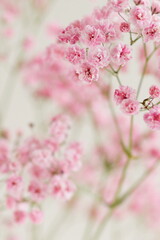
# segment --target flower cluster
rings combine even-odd
[[[7,139],[1,139],[0,144],[1,155],[0,162],[0,172],[4,179],[4,183],[6,186],[6,196],[5,203],[7,207],[13,214],[14,221],[18,223],[23,223],[28,218],[34,223],[40,223],[43,219],[43,213],[41,207],[41,202],[50,197],[65,201],[69,200],[73,195],[76,189],[76,186],[70,178],[73,172],[78,171],[81,166],[82,146],[77,142],[73,142],[66,146],[66,140],[70,129],[71,123],[68,117],[64,115],[58,115],[51,120],[48,134],[45,138],[31,137],[25,140],[21,140],[16,146],[11,148]]]
[[[121,108],[124,113],[131,115],[138,113],[139,109],[139,103],[136,99],[136,91],[133,89],[127,86],[121,86],[120,89],[115,90],[114,97],[116,103],[121,105]]]

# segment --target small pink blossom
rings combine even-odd
[[[117,104],[121,104],[124,100],[129,99],[133,99],[133,101],[136,97],[136,91],[133,89],[127,86],[120,86],[120,89],[116,89],[114,93],[114,99],[116,103]]]
[[[93,82],[91,81],[97,81],[99,77],[99,72],[98,68],[88,62],[83,62],[85,63],[82,63],[79,67],[77,71],[79,79],[80,80],[86,83],[90,83],[89,84]]]
[[[29,185],[28,190],[31,195],[31,198],[35,201],[39,201],[45,198],[46,193],[47,189],[47,187],[46,187],[41,183],[37,181],[32,181]]]
[[[150,24],[151,18],[151,14],[149,10],[147,10],[149,9],[141,6],[137,6],[135,7],[131,10],[131,19],[135,26],[141,29],[147,26],[148,26],[149,22]]]
[[[110,61],[109,52],[105,47],[97,46],[98,47],[91,48],[89,49],[88,58],[89,62],[96,66],[100,68],[107,67]]]
[[[121,43],[117,45],[111,50],[110,56],[111,54],[111,59],[114,65],[115,64],[119,66],[121,65],[123,66],[132,58],[131,53],[131,48],[125,44],[121,44]]]
[[[50,135],[51,135],[53,140],[55,140],[55,142],[59,143],[63,143],[66,139],[68,136],[70,129],[71,125],[71,121],[69,117],[66,115],[62,115],[60,114],[58,115],[51,120]]]
[[[152,3],[151,8],[152,14],[159,14],[160,12],[160,1],[158,0],[153,0]]]
[[[77,43],[79,41],[81,33],[80,30],[79,26],[77,26],[73,23],[71,24],[59,34],[59,38],[60,42],[68,43],[73,44]]]
[[[53,159],[52,152],[48,149],[38,149],[34,151],[33,152],[31,155],[31,159],[33,163],[39,166],[48,167],[49,167]]]
[[[119,24],[116,23],[118,22],[113,22],[107,19],[108,20],[104,20],[97,22],[96,27],[102,31],[105,37],[105,43],[111,43],[111,42],[119,39],[120,37],[120,33]]]
[[[50,185],[51,193],[54,196],[59,199],[64,200],[68,200],[72,197],[74,192],[75,192],[75,185],[69,180],[59,176],[54,176],[52,180]]]
[[[82,148],[81,144],[80,144],[77,142],[73,143],[66,149],[65,157],[64,155],[65,160],[64,161],[64,165],[62,167],[64,171],[64,172],[73,171],[78,171],[80,168],[82,164],[81,160],[82,154]]]
[[[14,195],[17,196],[21,193],[23,188],[23,184],[22,177],[20,176],[12,176],[14,177],[10,177],[7,181],[7,190],[9,193]]]
[[[131,115],[137,114],[139,112],[140,106],[139,102],[137,100],[131,99],[126,99],[125,101],[124,99],[121,105],[121,108],[124,113]]]
[[[102,31],[99,29],[93,26],[87,25],[84,30],[83,34],[83,38],[82,39],[85,44],[89,46],[93,46],[100,45],[105,42],[105,37]]]
[[[160,107],[158,106],[156,106],[152,108],[148,111],[150,112],[145,113],[144,116],[144,120],[146,123],[151,129],[160,130]]]
[[[114,10],[114,11],[118,12],[123,11],[129,6],[129,0],[111,0],[110,3]]]
[[[29,214],[30,219],[33,223],[38,224],[42,223],[44,217],[42,211],[37,209],[33,209],[35,210],[32,210]]]
[[[160,22],[153,21],[145,28],[144,29],[142,33],[144,38],[145,43],[146,42],[151,41],[156,41],[156,42],[160,41]]]
[[[74,47],[69,47],[66,52],[66,57],[71,63],[76,64],[80,63],[81,61],[85,59],[85,50],[81,48],[78,46],[72,46]]]
[[[150,0],[134,0],[134,3],[137,5],[143,5],[149,7],[150,3]]]
[[[160,96],[160,88],[154,85],[150,87],[149,92],[150,96],[153,98],[159,98]]]
[[[126,22],[122,22],[120,25],[120,31],[123,32],[129,32],[130,30],[130,24]]]
[[[12,209],[16,207],[17,201],[14,197],[10,196],[7,196],[6,202],[7,208]]]
[[[27,213],[24,211],[20,210],[16,210],[14,213],[14,219],[16,223],[24,223],[25,219],[26,221]]]

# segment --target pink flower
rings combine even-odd
[[[83,35],[82,41],[89,46],[94,46],[99,45],[105,42],[105,37],[103,33],[100,29],[98,29],[93,26],[87,25],[84,30]]]
[[[66,52],[66,57],[71,63],[76,64],[80,63],[81,61],[85,59],[85,50],[79,47],[79,46],[75,46],[73,47],[69,47]]]
[[[145,28],[144,29],[142,33],[144,38],[145,43],[146,42],[151,41],[160,41],[160,22],[153,21]]]
[[[74,142],[76,143],[72,143],[67,149],[64,157],[65,161],[64,159],[64,164],[62,166],[63,171],[65,172],[74,171],[78,171],[80,168],[82,164],[81,160],[82,154],[82,147],[78,142]]]
[[[80,38],[81,32],[79,26],[74,24],[73,22],[72,24],[71,24],[59,34],[59,38],[60,42],[68,43],[69,42],[70,44],[74,44],[78,42]]]
[[[17,204],[17,200],[15,198],[11,196],[7,196],[6,202],[7,208],[11,208],[9,209],[15,208],[16,204]]]
[[[77,72],[79,75],[79,80],[80,80],[86,83],[92,83],[92,81],[97,81],[99,77],[99,72],[98,68],[88,62],[85,62],[81,64],[78,69]]]
[[[34,151],[33,151],[31,155],[31,159],[33,163],[39,166],[44,167],[49,167],[52,161],[53,161],[53,157],[52,152],[48,149],[38,149]]]
[[[120,38],[120,34],[119,25],[117,22],[112,22],[107,19],[108,20],[103,20],[99,21],[96,25],[96,27],[102,31],[105,37],[105,42],[107,43],[111,43],[111,42],[116,40]]]
[[[114,10],[115,11],[117,12],[124,11],[126,7],[127,8],[129,5],[129,0],[111,0],[110,3]]]
[[[130,30],[130,24],[126,22],[122,22],[120,25],[120,31],[123,32],[129,32]]]
[[[137,5],[143,5],[149,7],[150,5],[150,0],[134,0],[134,3]]]
[[[30,219],[33,223],[38,224],[42,223],[44,215],[43,217],[43,215],[42,211],[37,209],[33,209],[35,210],[32,210],[29,214]]]
[[[114,65],[115,64],[119,66],[121,65],[124,66],[131,58],[131,51],[130,47],[125,44],[121,44],[121,43],[117,45],[111,50],[110,56],[111,54],[111,59]]]
[[[14,213],[14,219],[16,223],[24,223],[24,222],[26,219],[27,215],[25,211],[20,210],[16,210]]]
[[[62,115],[60,114],[55,117],[53,117],[51,121],[50,134],[53,140],[55,140],[55,142],[59,143],[63,143],[66,139],[68,136],[71,125],[71,121],[69,117],[66,115]]]
[[[12,176],[14,177],[10,177],[7,181],[7,191],[11,194],[15,195],[16,197],[20,195],[19,194],[22,192],[23,186],[22,177],[18,176]]]
[[[114,93],[114,99],[116,103],[117,104],[121,104],[124,100],[129,99],[133,99],[133,101],[136,97],[136,91],[133,89],[127,86],[120,86],[120,89],[116,89]]]
[[[144,120],[148,126],[152,129],[155,129],[160,130],[160,107],[158,106],[156,106],[152,108],[145,114],[144,115]]]
[[[97,46],[98,47],[90,48],[89,50],[88,57],[88,61],[94,65],[100,68],[106,67],[108,65],[110,61],[109,56],[109,54],[106,48],[105,47]]]
[[[149,10],[143,6],[144,7],[140,6],[138,6],[134,7],[131,11],[131,18],[132,22],[136,25],[135,26],[141,29],[147,26],[148,26],[149,22],[150,24],[151,18],[151,14]]]
[[[54,176],[50,185],[51,193],[51,194],[57,198],[63,200],[68,200],[72,197],[74,192],[75,192],[75,185],[70,181],[69,180],[59,176],[55,176],[55,178]]]
[[[139,112],[140,106],[139,102],[137,100],[131,99],[126,99],[125,101],[124,99],[121,105],[121,108],[124,113],[131,115],[137,114]]]
[[[31,198],[35,201],[39,201],[45,198],[46,193],[47,189],[47,185],[46,187],[41,183],[37,181],[31,181],[31,183],[29,185],[28,190],[31,195]]]
[[[160,12],[160,1],[158,0],[153,0],[152,3],[151,8],[152,14],[159,14]]]
[[[149,92],[150,96],[153,98],[159,98],[160,96],[160,88],[158,87],[153,85],[153,86],[150,87]]]

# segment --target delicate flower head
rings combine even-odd
[[[77,43],[79,41],[81,33],[80,30],[79,26],[74,24],[71,24],[59,34],[59,38],[60,42],[68,43],[73,44]]]
[[[126,22],[122,22],[120,25],[120,31],[123,32],[129,32],[130,30],[130,24]]]
[[[96,67],[92,64],[88,62],[83,62],[79,67],[77,71],[79,79],[80,80],[86,83],[92,83],[92,81],[97,81],[99,77],[99,71],[97,67]]]
[[[145,113],[144,116],[144,120],[146,123],[151,129],[160,130],[160,107],[158,106],[156,106],[152,108],[148,111],[150,112]]]
[[[110,56],[111,54],[111,59],[114,65],[115,64],[119,66],[121,65],[123,66],[132,58],[131,53],[131,48],[125,44],[121,44],[121,43],[117,45],[111,50]]]
[[[71,63],[76,64],[77,64],[81,62],[85,59],[85,50],[81,48],[78,46],[72,46],[74,47],[69,47],[66,52],[66,57]]]
[[[29,213],[29,217],[32,222],[36,224],[38,224],[42,223],[44,217],[42,211],[38,209],[34,209]]]
[[[26,221],[27,213],[24,211],[20,210],[16,210],[14,213],[14,218],[15,222],[19,224],[20,223],[24,223],[25,219]]]
[[[118,12],[123,11],[125,11],[123,10],[129,6],[129,0],[111,0],[110,3],[114,10],[114,11]]]
[[[153,0],[152,3],[151,8],[152,14],[159,14],[160,12],[160,1],[158,0]]]
[[[56,176],[55,177],[54,176],[50,185],[51,193],[51,194],[57,198],[63,200],[68,200],[72,197],[74,192],[75,192],[75,185],[69,180],[62,177]]]
[[[109,53],[105,47],[97,46],[98,47],[91,48],[89,49],[88,56],[88,61],[94,65],[100,68],[107,67],[107,64],[108,66],[110,60]]]
[[[20,194],[21,194],[23,188],[23,184],[22,177],[20,176],[14,176],[10,177],[7,181],[7,189],[8,193],[12,194],[14,196],[18,197],[19,195]]]
[[[120,86],[120,88],[115,90],[114,95],[114,99],[116,103],[117,104],[121,104],[124,100],[129,99],[133,99],[133,101],[136,97],[136,91],[133,89],[127,86]]]
[[[156,42],[160,41],[160,22],[154,21],[152,21],[148,26],[144,28],[143,32],[142,32],[144,39],[145,42],[151,41],[155,41]]]
[[[160,88],[154,85],[150,87],[149,92],[150,96],[153,98],[159,98],[160,96]]]
[[[149,10],[147,10],[149,9],[141,6],[137,6],[135,7],[131,10],[131,18],[132,22],[136,25],[135,26],[141,29],[148,25],[150,23],[151,19],[151,14]]]
[[[84,28],[83,37],[82,39],[85,44],[89,46],[93,46],[100,45],[105,42],[105,37],[102,31],[94,26],[88,25]]]
[[[125,101],[124,99],[121,105],[121,108],[123,112],[129,115],[133,115],[138,113],[140,108],[140,105],[138,101],[133,99],[126,99]]]
[[[70,118],[66,115],[60,115],[62,114],[55,116],[57,117],[52,118],[50,130],[50,134],[55,141],[59,143],[61,143],[65,141],[69,133],[69,131],[71,126],[71,122]]]

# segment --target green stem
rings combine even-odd
[[[92,240],[96,240],[100,239],[100,238],[102,234],[104,229],[105,229],[106,225],[112,216],[113,214],[113,210],[112,208],[104,218],[103,220],[99,225],[94,235],[91,239]]]
[[[158,46],[154,48],[154,49],[150,54],[149,56],[148,54],[148,58],[147,56],[145,62],[142,73],[138,87],[137,94],[137,99],[138,99],[141,89],[144,78],[148,64],[149,61],[156,51],[160,46],[159,44]]]

